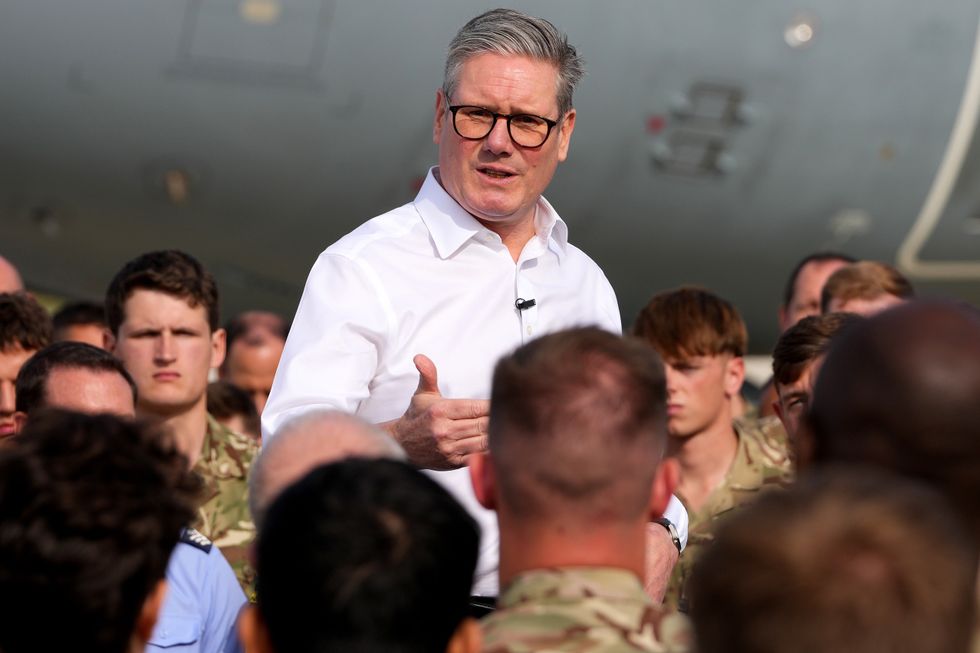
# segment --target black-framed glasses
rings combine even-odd
[[[455,105],[448,107],[453,116],[453,125],[457,134],[468,140],[480,140],[489,135],[494,128],[498,119],[506,119],[509,136],[519,146],[531,148],[542,146],[548,138],[557,121],[530,114],[507,114],[497,113],[483,107],[468,105]]]

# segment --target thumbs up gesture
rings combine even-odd
[[[470,454],[487,450],[487,430],[489,410],[489,401],[481,400],[443,398],[438,386],[437,366],[427,356],[420,354],[414,357],[413,361],[419,373],[419,384],[412,397],[408,408],[402,417],[385,425],[388,430],[403,447],[412,463],[420,467],[437,470],[453,469],[465,465]]]

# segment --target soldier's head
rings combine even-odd
[[[649,343],[663,358],[667,374],[668,432],[674,438],[688,438],[732,420],[731,411],[732,399],[740,392],[744,377],[744,357],[747,347],[747,330],[737,310],[731,303],[704,289],[692,287],[685,287],[655,295],[637,317],[633,330],[635,335]]]
[[[838,269],[827,279],[821,294],[821,309],[823,313],[838,312],[849,312],[867,316],[905,302],[915,296],[911,283],[892,266],[876,261],[860,261]]]
[[[772,405],[790,437],[791,449],[795,459],[805,465],[812,455],[812,445],[799,439],[799,423],[808,407],[813,385],[833,338],[843,330],[863,318],[851,313],[832,313],[806,317],[784,332],[777,341],[773,353],[773,384],[778,396]]]
[[[268,311],[248,311],[236,316],[226,325],[227,341],[227,355],[219,371],[220,377],[247,392],[251,397],[257,412],[261,414],[269,395],[288,332],[288,325],[282,317]]]
[[[235,385],[226,381],[219,380],[209,383],[207,391],[207,412],[219,423],[232,431],[260,441],[261,437],[260,417],[249,393]]]
[[[92,414],[108,413],[127,418],[134,418],[137,392],[134,382],[120,361],[104,350],[81,342],[62,341],[54,343],[37,352],[21,369],[16,382],[16,401],[18,429],[22,428],[27,419],[46,407]]]
[[[19,371],[27,360],[37,351],[51,343],[52,329],[50,317],[34,298],[24,293],[0,293],[0,441],[15,434],[17,430],[16,409],[16,381]]]
[[[405,452],[392,438],[375,426],[353,415],[333,410],[321,410],[307,413],[287,421],[266,444],[252,467],[249,479],[250,490],[249,501],[254,523],[261,529],[268,506],[287,487],[318,466],[350,457],[405,460]]]
[[[913,302],[866,319],[843,332],[828,352],[814,388],[810,409],[802,425],[814,442],[814,465],[842,462],[878,466],[927,482],[939,489],[962,515],[980,543],[980,408],[980,314],[975,307],[939,302]]]
[[[779,309],[779,318],[780,330],[785,331],[806,316],[821,314],[821,291],[829,276],[838,269],[855,261],[852,257],[834,252],[819,252],[805,257],[794,268],[786,284],[782,303]]]
[[[716,532],[716,540],[699,560],[691,579],[691,614],[700,653],[771,653],[843,651],[858,653],[883,653],[889,651],[968,651],[974,623],[977,552],[942,498],[924,486],[896,477],[861,472],[810,478],[784,492],[768,493],[727,519]]]
[[[479,531],[471,517],[439,484],[404,462],[380,459],[351,459],[320,466],[282,492],[269,508],[258,542],[258,605],[242,615],[240,631],[247,650],[263,653],[299,651],[398,651],[404,653],[456,652],[475,653],[479,650],[478,626],[466,616],[477,555]]]
[[[219,327],[217,287],[213,278],[196,259],[182,252],[170,250],[147,253],[127,263],[111,281],[106,298],[106,313],[109,326],[108,347],[123,363],[139,388],[138,413],[162,417],[180,415],[205,404],[209,370],[220,365],[225,354],[225,332]]]
[[[104,347],[106,325],[104,305],[98,303],[86,301],[79,301],[65,304],[53,315],[54,341],[73,341],[87,343],[100,348]]]
[[[633,527],[663,513],[677,477],[673,462],[662,464],[665,441],[665,383],[663,365],[655,352],[638,340],[620,337],[591,326],[555,333],[530,342],[499,361],[493,375],[489,429],[489,454],[471,459],[470,469],[478,499],[486,506],[498,510],[502,531],[513,525],[539,524],[546,529],[558,523],[571,530]]]
[[[9,447],[0,450],[0,610],[4,621],[0,633],[0,649],[7,653],[78,650],[119,653],[143,649],[150,635],[165,592],[164,571],[182,528],[194,517],[200,481],[186,470],[186,462],[167,437],[152,429],[115,417],[53,412],[35,417]],[[41,614],[45,625],[38,626]]]

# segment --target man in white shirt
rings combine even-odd
[[[495,517],[476,503],[464,465],[471,454],[486,450],[490,384],[494,362],[518,346],[540,335],[576,325],[594,324],[617,333],[622,328],[614,291],[597,265],[567,240],[567,226],[541,195],[566,155],[576,119],[571,92],[584,71],[576,51],[550,22],[501,8],[478,16],[465,25],[450,44],[443,87],[436,92],[433,138],[439,147],[439,166],[430,171],[415,201],[365,223],[323,252],[311,270],[262,419],[266,440],[291,416],[321,407],[345,410],[382,425],[400,443],[414,464],[432,471],[479,520],[483,533],[475,594],[495,595],[498,542]]]

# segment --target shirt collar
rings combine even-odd
[[[451,256],[473,237],[489,230],[459,205],[453,197],[449,195],[435,177],[438,167],[432,167],[429,171],[421,188],[414,201],[414,205],[430,234],[440,258],[445,259]],[[535,230],[538,238],[545,242],[550,249],[556,253],[560,261],[564,258],[567,247],[567,226],[547,200],[542,196],[538,202],[535,220]]]
[[[531,602],[547,602],[577,600],[593,597],[602,597],[608,599],[627,600],[631,599],[643,603],[649,603],[650,599],[645,593],[642,585],[634,573],[624,569],[607,567],[563,567],[540,569],[527,571],[514,578],[499,599],[499,607],[506,608],[522,603]]]

